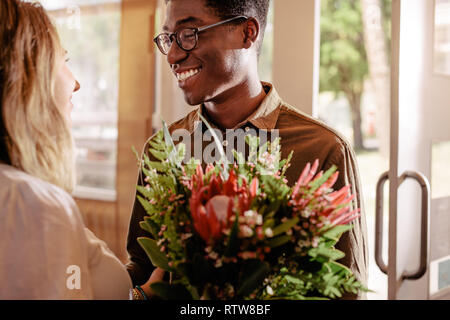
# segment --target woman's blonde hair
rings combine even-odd
[[[45,11],[40,4],[23,2],[19,0],[0,0],[0,110],[0,162],[6,163],[18,168],[29,174],[61,187],[70,193],[73,189],[75,180],[74,145],[68,122],[61,107],[56,104],[54,91],[58,65],[64,58],[64,53],[56,30]]]

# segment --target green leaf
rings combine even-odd
[[[164,270],[168,271],[172,271],[172,267],[171,269],[168,264],[168,260],[165,255],[165,254],[160,251],[160,249],[157,244],[156,241],[149,238],[143,237],[138,237],[138,242],[147,254],[150,259],[152,263],[155,267],[159,267]]]
[[[228,257],[236,255],[237,252],[239,248],[238,245],[239,221],[238,223],[239,218],[239,214],[237,212],[236,214],[236,218],[231,230],[227,247],[224,255]]]
[[[267,218],[268,215],[267,214],[264,218],[264,222],[263,227],[264,230],[268,228],[272,228],[274,226],[275,222],[276,221],[272,218]]]
[[[337,241],[339,240],[343,233],[352,229],[352,226],[350,225],[338,225],[334,227],[325,232],[323,235],[324,238],[338,242]]]
[[[283,245],[288,242],[290,241],[291,237],[287,235],[283,235],[273,239],[269,240],[269,244],[268,242],[269,247],[274,248]]]
[[[138,152],[134,146],[132,146],[132,151],[138,161],[140,161],[141,157],[140,157]]]
[[[143,186],[139,185],[136,186],[137,191],[141,194],[146,198],[147,198],[147,199],[152,197],[152,194],[150,190],[149,190]]]
[[[313,192],[315,191],[321,186],[336,172],[337,168],[334,164],[330,169],[329,169],[318,179],[312,182],[311,181],[310,187],[311,185],[311,192]]]
[[[157,159],[161,161],[165,161],[167,158],[167,154],[166,152],[160,151],[153,149],[149,149],[149,152]]]
[[[342,274],[349,277],[350,276],[352,276],[352,271],[347,267],[346,266],[335,261],[331,261],[326,264],[329,266],[331,272],[335,274]]]
[[[152,231],[149,225],[144,221],[140,221],[139,224],[142,229],[153,235]]]
[[[309,250],[308,253],[311,257],[316,258],[324,258],[327,260],[338,260],[344,257],[345,255],[343,252],[333,248],[329,248],[322,246],[317,247],[319,248],[314,248]]]
[[[178,152],[177,157],[181,160],[183,160],[186,152],[186,145],[182,143],[179,143],[177,146],[177,154]]]
[[[146,212],[147,214],[151,215],[155,213],[155,209],[154,208],[147,200],[142,197],[138,195],[136,196],[138,200]]]
[[[304,281],[302,281],[302,280],[288,274],[284,276],[284,278],[286,281],[296,285],[300,285],[302,286],[304,285]]]
[[[163,119],[162,122],[164,136],[164,140],[167,148],[168,149],[174,150],[175,149],[175,145],[173,141],[172,137],[170,134],[169,130],[165,121]]]
[[[148,164],[148,166],[157,170],[158,171],[165,171],[166,169],[166,165],[164,163],[155,161],[149,161]]]
[[[154,222],[151,217],[147,216],[143,218],[145,219],[144,220],[151,231],[151,234],[155,237],[153,238],[157,238],[160,228],[157,223]]]
[[[173,140],[166,123],[163,119],[162,121],[164,136],[164,140],[166,145],[166,149],[171,151],[168,155],[169,162],[175,164],[176,166],[180,168],[181,166],[181,160],[178,159],[178,152],[176,148]]]
[[[155,292],[155,294],[165,300],[192,300],[192,296],[188,289],[184,285],[180,284],[174,284],[170,285],[169,283],[163,282],[157,282],[150,285],[151,289]]]
[[[221,167],[221,170],[224,176],[224,180],[228,180],[229,175],[228,170],[228,161],[224,151],[223,146],[214,130],[207,121],[202,115],[198,115],[205,124],[210,132],[216,145],[216,147],[220,155],[220,159],[223,163],[224,164],[224,168]]]
[[[250,294],[261,285],[265,278],[270,271],[269,263],[256,260],[253,261],[249,261],[250,265],[246,269],[243,276],[244,280],[237,293],[240,296],[246,296]]]
[[[295,218],[288,220],[285,222],[279,225],[273,229],[273,236],[276,236],[286,232],[287,231],[293,227],[298,224],[300,218],[296,217]]]
[[[291,162],[293,155],[294,152],[292,150],[291,152],[288,157],[288,158],[281,161],[280,165],[281,169],[282,167],[283,169],[281,173],[282,176],[285,176],[286,170],[288,169],[287,164],[289,164]]]
[[[237,163],[240,164],[245,164],[245,159],[242,153],[240,153],[235,150],[231,151],[233,152],[234,158],[235,158]]]

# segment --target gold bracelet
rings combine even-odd
[[[133,288],[132,290],[133,300],[144,300],[144,298],[137,289]]]

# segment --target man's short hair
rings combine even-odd
[[[260,32],[259,39],[257,43],[257,51],[259,56],[264,36],[265,29],[267,24],[267,18],[270,4],[270,0],[204,0],[205,5],[213,10],[215,14],[219,17],[224,18],[235,16],[242,15],[250,17],[254,17],[259,22],[260,26]],[[166,4],[171,0],[165,0]]]

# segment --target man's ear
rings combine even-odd
[[[244,31],[244,47],[247,49],[251,47],[253,43],[257,41],[259,35],[260,27],[258,21],[254,18],[250,17],[246,22],[245,21],[243,33]]]

